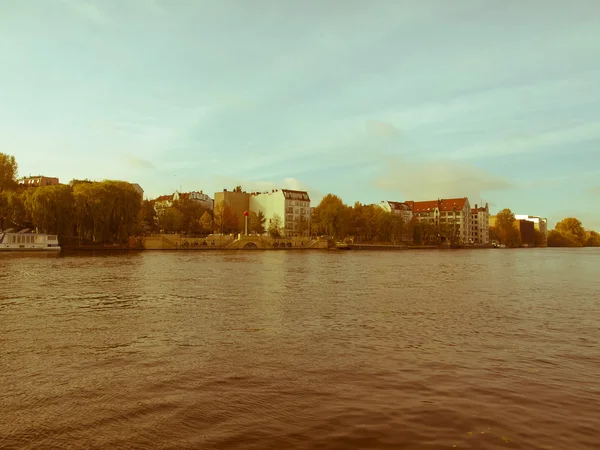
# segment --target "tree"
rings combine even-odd
[[[27,213],[31,218],[32,223],[42,232],[59,235],[65,237],[71,236],[73,232],[74,200],[73,194],[70,186],[64,185],[50,185],[35,188],[30,195],[27,195],[24,202],[25,209]]]
[[[12,189],[16,186],[16,181],[18,166],[14,156],[8,155],[0,152],[0,192],[5,190]]]
[[[233,191],[234,192],[241,193],[242,191],[242,187],[238,185]]]
[[[13,227],[20,228],[27,226],[27,217],[25,207],[23,202],[24,194],[20,195],[14,191],[6,190],[1,192],[0,193],[0,230]]]
[[[563,235],[568,237],[569,240],[574,240],[580,244],[581,246],[585,244],[586,240],[586,235],[585,230],[582,224],[578,219],[571,217],[564,219],[556,224],[555,230]]]
[[[297,217],[294,221],[294,230],[302,236],[307,236],[309,233],[309,227],[310,229],[309,222],[303,217]]]
[[[184,221],[185,217],[176,207],[172,206],[164,211],[159,220],[159,225],[161,229],[168,233],[177,233],[182,231],[184,225]]]
[[[517,227],[518,225],[514,215],[510,209],[504,209],[496,215],[496,229],[499,242],[509,247],[521,247],[521,242],[520,233]]]
[[[579,242],[575,236],[571,234],[564,234],[556,230],[551,230],[548,234],[547,243],[549,247],[582,247],[581,242]]]
[[[157,213],[154,205],[154,201],[144,200],[142,207],[142,214],[143,228],[147,231],[152,232],[156,232],[159,230]]]
[[[270,236],[274,238],[280,238],[282,235],[282,221],[279,215],[275,214],[272,218],[269,224],[268,231]]]
[[[214,211],[214,226],[216,232],[228,234],[233,232],[238,231],[238,221],[235,215],[230,207],[222,202],[215,206]]]
[[[327,194],[315,209],[315,214],[316,218],[315,222],[318,231],[332,236],[335,238],[344,236],[347,233],[351,215],[351,209],[346,206],[338,196],[331,194]]]
[[[589,231],[588,234],[586,241],[585,246],[590,247],[600,247],[600,234],[599,234],[594,231]]]
[[[200,220],[200,224],[202,229],[203,234],[211,234],[213,231],[213,218],[210,212],[209,211],[205,211]]]
[[[265,229],[266,218],[263,212],[259,211],[258,213],[254,212],[250,212],[249,225],[249,231],[260,235],[264,234],[266,230]]]

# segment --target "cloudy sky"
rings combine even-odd
[[[315,200],[331,191],[350,203],[468,196],[473,204],[488,201],[493,211],[509,206],[516,213],[548,216],[551,222],[575,214],[588,228],[600,228],[600,9],[597,0],[550,1],[546,0],[445,0],[401,1],[310,0],[303,2],[280,0],[2,0],[0,12],[0,151],[16,156],[21,175],[42,174],[61,178],[122,179],[140,183],[150,198],[179,189],[212,192],[240,184],[247,189],[307,188]]]

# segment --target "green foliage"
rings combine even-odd
[[[593,247],[600,246],[600,236],[595,231],[586,232],[582,224],[578,219],[572,217],[568,217],[557,223],[554,230],[549,232],[547,242],[549,247],[572,247],[591,246]]]
[[[27,220],[27,216],[24,203],[24,196],[14,191],[9,190],[0,191],[0,229],[15,228],[20,228],[32,226]]]
[[[8,155],[0,152],[0,192],[10,189],[14,189],[16,186],[16,181],[18,166],[14,156]]]
[[[318,234],[323,234],[330,235],[336,238],[345,236],[349,230],[349,224],[351,216],[351,209],[346,206],[338,196],[331,194],[327,194],[315,209],[315,216],[313,219],[315,230]]]
[[[272,218],[269,224],[268,228],[268,232],[271,237],[276,238],[280,238],[282,235],[282,219],[278,216],[280,215],[275,214]]]
[[[160,229],[168,233],[168,232],[181,233],[184,228],[185,218],[184,214],[175,206],[171,206],[164,211],[160,216],[158,221]]]
[[[31,218],[31,222],[42,232],[57,234],[63,237],[70,237],[73,233],[74,203],[73,193],[70,187],[66,185],[53,185],[49,186],[38,187],[29,191],[25,198],[24,204],[27,215]]]
[[[264,234],[266,231],[265,227],[266,219],[263,212],[259,211],[258,213],[252,211],[249,218],[249,232],[256,233],[260,235]]]
[[[131,235],[140,229],[142,218],[142,198],[129,182],[118,181],[104,181],[78,184],[73,187],[75,221],[79,238],[101,242],[125,241]]]
[[[155,207],[155,201],[144,200],[142,206],[142,220],[143,230],[146,232],[158,232],[159,230],[157,213]]]

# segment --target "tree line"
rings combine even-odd
[[[156,200],[144,200],[129,182],[108,180],[98,182],[84,181],[66,185],[44,186],[32,189],[18,186],[16,180],[18,166],[14,157],[0,152],[0,228],[29,228],[67,238],[74,237],[82,240],[98,242],[122,242],[132,235],[163,232],[205,235],[213,232],[226,234],[242,232],[239,219],[228,205],[218,204],[214,206],[214,211],[193,200],[185,199],[173,202],[169,206],[157,208]],[[327,194],[315,208],[310,223],[298,222],[297,231],[310,231],[311,235],[328,235],[335,239],[351,237],[357,242],[399,242],[412,241],[416,244],[439,244],[442,238],[452,241],[457,239],[456,229],[447,224],[421,222],[414,219],[406,224],[400,217],[377,206],[358,203],[348,207],[337,195]],[[544,237],[536,230],[535,245],[562,246],[600,246],[600,236],[595,231],[586,231],[578,218],[566,218]],[[517,222],[510,208],[497,213],[495,226],[490,227],[490,237],[511,248],[523,245]],[[279,238],[284,234],[282,217],[273,217],[267,224],[264,214],[252,212],[248,219],[248,232],[258,234],[267,234]],[[235,189],[241,192],[241,185]]]

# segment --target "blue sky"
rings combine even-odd
[[[455,0],[393,1],[326,0],[301,2],[278,0],[233,1],[167,0],[3,0],[0,18],[0,151],[16,156],[22,175],[42,173],[68,182],[71,178],[123,179],[141,184],[150,198],[179,189],[212,192],[240,184],[249,190],[282,187],[308,189],[314,200],[331,191],[348,203],[469,196],[471,203],[489,202],[493,211],[509,206],[515,213],[547,216],[551,222],[575,214],[589,228],[600,228],[600,11],[596,0],[567,2]]]

